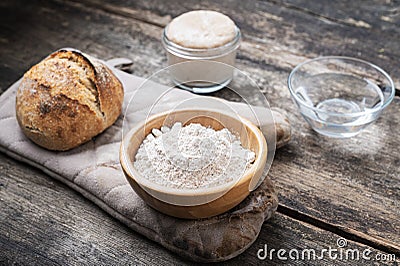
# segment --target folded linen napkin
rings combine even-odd
[[[64,183],[98,205],[102,209],[134,230],[159,243],[168,249],[191,260],[203,262],[223,261],[238,255],[251,245],[257,237],[265,220],[271,217],[278,205],[277,195],[271,182],[268,178],[239,205],[226,213],[211,218],[198,220],[187,220],[171,217],[158,212],[145,204],[134,192],[123,175],[119,162],[119,153],[123,115],[118,119],[115,124],[89,142],[69,151],[63,152],[56,152],[43,149],[27,139],[20,129],[15,116],[15,98],[19,80],[0,96],[0,150],[17,160],[23,161],[40,169],[52,177]],[[127,117],[129,124],[144,120],[151,107],[154,96],[163,94],[168,88],[157,84],[149,93],[149,97],[141,98],[137,106],[127,108],[129,99],[136,91],[144,79],[118,70],[110,66],[114,72],[124,85],[125,94],[124,111],[128,110]],[[193,97],[202,97],[177,89],[172,89],[157,106],[157,111],[165,111],[178,102]],[[290,139],[290,126],[282,113],[272,111],[276,121],[277,139],[277,147],[284,145]],[[263,121],[267,123],[273,123],[273,121]],[[239,109],[241,104],[236,104]]]

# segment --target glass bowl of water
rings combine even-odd
[[[292,98],[297,105],[302,115],[305,119],[315,131],[326,136],[339,138],[343,138],[355,136],[367,126],[375,121],[379,116],[384,108],[388,106],[393,99],[395,94],[395,90],[393,81],[387,73],[379,67],[366,61],[354,58],[337,56],[327,56],[305,61],[293,69],[288,78],[288,85]]]

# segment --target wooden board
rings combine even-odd
[[[0,204],[2,211],[0,218],[0,264],[5,265],[13,264],[22,265],[66,265],[79,264],[106,265],[143,265],[154,264],[173,265],[193,264],[169,252],[155,243],[130,230],[97,207],[63,184],[50,178],[38,170],[27,165],[22,165],[0,153],[0,169],[3,173],[0,177]],[[264,224],[261,234],[254,244],[244,253],[225,263],[235,265],[268,263],[268,265],[283,265],[276,255],[260,260],[257,256],[258,251],[267,245],[267,250],[276,249],[285,249],[288,253],[292,248],[301,252],[305,249],[315,249],[317,253],[326,248],[337,248],[337,241],[340,236],[306,223],[295,220],[282,214],[278,213],[271,220]],[[348,261],[333,260],[325,255],[323,260],[314,260],[319,265],[348,265]],[[348,248],[357,249],[361,252],[369,246],[348,240]],[[383,252],[376,249],[371,248],[371,258]],[[360,259],[351,265],[365,265],[366,261]],[[308,264],[306,260],[300,261],[289,260],[289,262],[299,264]]]
[[[348,140],[335,140],[324,138],[312,132],[297,112],[286,87],[286,79],[292,67],[307,58],[323,55],[334,54],[360,57],[380,65],[390,73],[399,87],[400,66],[397,60],[400,56],[399,11],[399,3],[395,1],[363,4],[359,1],[347,2],[345,8],[326,1],[311,4],[306,1],[256,1],[248,2],[226,1],[222,3],[186,1],[115,1],[111,4],[104,4],[94,0],[85,0],[84,3],[55,1],[45,2],[4,1],[0,3],[0,56],[0,91],[3,91],[32,65],[54,50],[66,46],[78,48],[101,58],[126,57],[133,59],[135,63],[132,70],[136,75],[148,76],[166,65],[166,58],[160,43],[162,28],[172,17],[190,9],[207,8],[219,10],[231,16],[242,30],[244,38],[238,57],[238,67],[255,79],[273,106],[277,106],[287,110],[293,126],[293,139],[290,145],[277,152],[270,174],[280,190],[280,218],[288,231],[285,240],[303,245],[306,241],[299,236],[303,230],[323,230],[324,234],[334,233],[387,252],[400,253],[400,161],[398,132],[400,128],[400,100],[398,96],[378,121],[359,136]],[[142,246],[143,239],[138,236],[103,214],[112,231],[122,231],[125,236],[106,243],[108,238],[95,231],[89,235],[79,230],[80,240],[61,234],[67,220],[74,224],[74,230],[100,225],[101,221],[94,218],[100,212],[83,198],[52,181],[54,190],[67,195],[65,200],[55,192],[49,193],[49,202],[59,201],[64,202],[55,212],[63,213],[63,219],[55,220],[52,226],[38,218],[33,226],[29,215],[45,216],[51,215],[51,209],[34,208],[36,214],[23,215],[32,207],[29,200],[12,203],[18,198],[28,197],[35,200],[36,193],[41,194],[40,180],[46,178],[25,165],[17,163],[2,155],[1,179],[9,173],[16,178],[13,198],[5,185],[0,186],[0,209],[20,209],[20,214],[14,214],[23,230],[8,231],[10,225],[0,218],[0,235],[5,243],[27,239],[25,231],[36,230],[40,233],[29,233],[30,242],[25,246],[27,258],[36,257],[46,263],[57,251],[38,245],[60,245],[61,240],[50,242],[52,235],[73,243],[75,252],[80,255],[72,256],[71,262],[81,262],[93,236],[99,237],[96,243],[104,246],[104,254],[113,254],[120,249],[125,249],[122,239],[132,241],[137,244],[137,251],[128,253],[127,257],[135,259],[135,254],[139,254],[138,263],[152,263],[165,258],[172,263],[179,259],[149,242]],[[85,211],[76,215],[68,214],[73,207],[71,199],[92,210],[91,219],[83,220]],[[226,91],[221,91],[213,95],[235,100],[235,96]],[[266,228],[261,234],[260,239],[268,239],[271,232]],[[10,251],[5,257],[10,263],[17,254]],[[237,258],[238,263],[254,256],[254,249],[252,255],[243,255],[246,259]],[[108,255],[103,261],[113,263],[112,255]],[[306,229],[295,227],[304,220]],[[314,238],[309,244],[319,246]],[[26,186],[34,190],[26,192]],[[50,233],[53,228],[60,232]],[[8,251],[15,245],[9,244]],[[264,226],[276,226],[268,223]]]

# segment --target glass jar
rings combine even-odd
[[[240,45],[241,37],[241,33],[239,28],[235,25],[235,36],[231,41],[220,46],[209,48],[189,48],[179,45],[168,39],[167,34],[168,26],[163,30],[162,43],[167,53],[168,66],[177,65],[171,71],[170,75],[174,83],[180,87],[198,93],[208,93],[216,91],[224,87],[229,84],[233,77],[233,67],[235,63],[237,50]],[[186,61],[194,62],[191,64],[183,64],[181,68],[178,64]]]

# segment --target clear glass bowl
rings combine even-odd
[[[388,106],[393,99],[395,94],[395,90],[393,82],[389,75],[379,67],[368,62],[355,58],[336,56],[327,56],[305,61],[293,69],[288,78],[288,85],[292,98],[297,105],[302,115],[315,131],[326,136],[340,138],[353,137],[378,118],[384,108]]]

